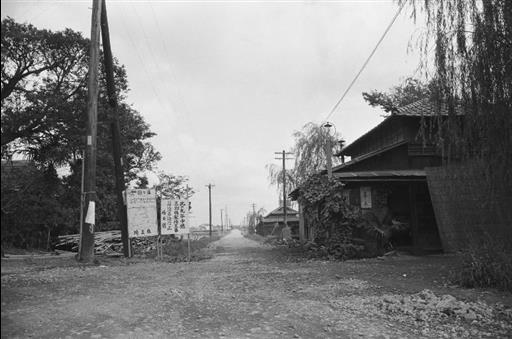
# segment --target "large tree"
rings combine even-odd
[[[471,0],[427,0],[423,1],[401,0],[399,4],[407,3],[414,18],[424,18],[426,30],[421,36],[420,43],[422,54],[422,64],[426,73],[433,73],[433,77],[438,93],[437,100],[449,107],[450,111],[454,114],[456,105],[462,107],[466,113],[461,126],[452,114],[444,129],[439,132],[439,141],[444,148],[449,150],[447,154],[482,164],[485,178],[491,192],[510,194],[512,187],[512,64],[512,2],[507,0],[487,0],[483,1]],[[416,16],[419,11],[422,15]]]
[[[1,131],[2,158],[7,159],[17,153],[29,157],[41,169],[68,164],[71,172],[63,181],[65,191],[62,196],[61,205],[66,208],[71,208],[78,214],[82,154],[84,147],[84,138],[86,125],[88,52],[90,42],[79,33],[68,29],[56,32],[37,28],[29,24],[18,23],[9,17],[2,21],[1,41],[2,53],[1,79],[2,85]],[[125,159],[124,166],[125,179],[127,183],[136,178],[140,172],[152,169],[161,156],[149,141],[154,134],[141,114],[128,105],[125,100],[128,84],[125,68],[114,59],[114,75],[119,105],[118,109],[122,134],[122,147]],[[105,72],[100,72],[100,89],[98,107],[98,139],[97,168],[98,220],[100,225],[117,219],[115,200],[110,120],[111,112],[107,98]]]
[[[335,131],[331,131],[322,124],[309,122],[299,131],[295,131],[293,135],[295,142],[292,152],[295,158],[293,167],[286,171],[285,178],[283,175],[283,170],[281,165],[271,164],[267,166],[269,180],[271,185],[275,185],[278,189],[282,189],[283,179],[286,178],[286,188],[287,192],[291,192],[294,188],[303,183],[312,175],[322,170],[326,169],[328,153],[327,147],[331,146],[331,156],[341,150],[342,144],[340,135]],[[337,165],[341,161],[336,157],[332,157],[333,165]]]
[[[1,41],[2,57],[1,74],[1,98],[2,102],[1,117],[1,134],[2,156],[10,155],[14,152],[22,152],[39,160],[48,159],[64,161],[59,151],[62,146],[67,144],[63,130],[72,128],[69,121],[82,121],[81,117],[85,101],[85,84],[87,73],[87,59],[88,41],[79,33],[69,30],[54,32],[38,29],[31,25],[17,23],[11,18],[2,20]]]

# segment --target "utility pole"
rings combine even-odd
[[[327,122],[322,126],[327,129],[327,142],[325,151],[326,155],[326,161],[328,178],[331,179],[332,177],[332,147],[330,135],[330,129],[333,125],[331,123]]]
[[[208,187],[209,191],[209,233],[210,239],[212,236],[212,213],[211,196],[211,188],[215,186],[216,185],[209,184],[205,186]]]
[[[93,260],[94,256],[94,231],[95,217],[96,187],[96,164],[97,142],[97,123],[98,95],[99,91],[98,80],[98,74],[100,35],[101,7],[101,0],[93,0],[92,16],[91,23],[91,38],[89,68],[88,79],[88,94],[87,109],[88,115],[86,133],[86,143],[84,160],[84,192],[83,192],[85,204],[82,208],[84,208],[86,212],[82,214],[84,218],[80,234],[80,250],[78,254],[78,260],[84,262],[89,262]]]
[[[226,227],[228,231],[230,229],[229,226],[228,212],[228,208],[226,204],[225,209],[225,215]]]
[[[286,169],[285,160],[290,160],[294,158],[290,157],[286,157],[294,153],[289,152],[285,152],[285,150],[281,151],[283,152],[275,152],[276,155],[282,155],[282,157],[280,158],[274,158],[282,161],[283,170],[282,168],[283,180],[283,184],[282,182],[283,188],[283,202],[284,222],[286,225],[287,221],[287,215],[286,194]]]
[[[253,225],[251,226],[256,227],[256,212],[255,208],[256,204],[254,203],[252,203],[253,214],[251,220],[252,218]],[[249,223],[250,225],[250,222]]]
[[[221,215],[221,233],[223,233],[223,209],[220,209]]]
[[[123,194],[125,187],[123,168],[123,159],[121,145],[121,140],[119,122],[118,104],[114,79],[114,67],[109,34],[109,30],[106,6],[106,0],[103,0],[101,8],[101,30],[103,46],[105,74],[106,73],[107,92],[109,104],[111,108],[111,127],[113,150],[113,155],[115,175],[115,181],[118,215],[120,222],[121,236],[123,247],[123,253],[125,257],[129,257],[129,244],[126,207],[124,203]]]

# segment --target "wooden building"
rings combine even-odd
[[[257,234],[264,236],[270,235],[279,236],[284,225],[284,208],[280,206],[263,217],[262,221],[256,228]],[[299,218],[298,212],[290,207],[287,207],[287,225],[291,228],[292,236],[298,238]]]
[[[359,206],[364,214],[372,214],[383,222],[397,222],[409,225],[408,231],[396,234],[390,241],[396,246],[410,247],[415,253],[437,252],[443,250],[430,195],[425,168],[437,167],[442,164],[441,154],[427,134],[433,125],[441,122],[448,113],[446,107],[440,107],[426,99],[421,100],[398,109],[387,117],[378,125],[344,148],[337,156],[349,160],[333,168],[333,176],[345,184],[343,191],[345,198],[350,204]],[[306,224],[305,231],[306,237],[311,233]]]

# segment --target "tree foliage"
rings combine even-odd
[[[409,77],[403,81],[403,83],[398,86],[396,86],[387,92],[377,91],[379,90],[373,90],[370,92],[363,92],[363,98],[371,107],[380,107],[387,113],[392,113],[400,107],[404,106],[425,98],[431,97],[435,94],[434,82],[425,83],[415,78]]]
[[[194,192],[193,188],[188,185],[188,177],[184,176],[175,175],[167,173],[161,171],[158,174],[159,183],[155,185],[156,193],[159,198],[176,199],[190,199],[195,192]]]
[[[333,132],[319,124],[309,122],[303,126],[302,130],[293,132],[295,143],[292,152],[295,158],[293,169],[286,170],[286,174],[287,192],[291,192],[294,188],[303,183],[311,176],[326,168],[327,164],[327,147],[331,146],[331,154],[335,154],[341,150],[342,144],[341,137],[337,132]],[[280,165],[272,164],[266,166],[269,174],[268,177],[271,185],[276,185],[278,190],[282,189],[283,179],[283,171]],[[340,160],[336,157],[332,158],[333,165],[339,164]]]
[[[83,121],[82,114],[85,103],[85,84],[87,72],[87,54],[88,40],[70,29],[60,32],[54,32],[38,29],[31,25],[17,23],[11,18],[2,20],[1,43],[2,53],[1,80],[2,84],[1,95],[2,102],[1,131],[2,156],[14,152],[23,152],[38,160],[51,159],[57,162],[64,161],[60,149],[69,143],[62,131],[67,130],[73,131],[70,121]]]
[[[44,172],[54,167],[65,165],[69,166],[69,175],[57,180],[63,191],[58,196],[54,209],[61,208],[71,212],[69,223],[78,232],[80,197],[82,156],[85,145],[84,137],[86,124],[88,52],[90,41],[80,34],[69,29],[55,32],[16,22],[9,17],[2,21],[1,43],[2,51],[1,80],[2,84],[1,133],[2,159],[8,159],[16,154],[25,156],[32,160],[36,168]],[[114,77],[116,89],[123,155],[125,159],[123,166],[126,184],[137,177],[140,173],[153,169],[162,156],[148,140],[155,135],[142,115],[125,102],[128,84],[125,68],[114,59]],[[118,219],[114,182],[111,133],[111,109],[107,100],[105,72],[100,61],[99,96],[98,104],[97,185],[97,226],[100,231]],[[31,187],[29,177],[23,186]],[[42,196],[54,200],[53,196]]]
[[[267,212],[264,208],[260,208],[259,210],[255,211],[249,211],[246,215],[249,227],[253,228],[253,229],[260,223],[261,223],[264,217]]]
[[[512,105],[512,45],[512,2],[504,0],[490,0],[480,1],[452,0],[440,1],[428,0],[421,2],[402,0],[398,3],[408,2],[413,18],[418,18],[417,13],[421,12],[426,24],[426,30],[419,42],[422,53],[422,65],[427,73],[429,69],[434,68],[433,77],[438,93],[438,100],[447,105],[453,114],[457,105],[463,106],[465,116],[461,125],[451,114],[451,119],[439,135],[440,146],[447,150],[447,155],[482,165],[482,176],[490,193],[509,195],[512,190]],[[430,59],[434,60],[433,65],[429,64]]]
[[[42,170],[27,162],[22,166],[14,166],[8,162],[3,162],[1,184],[2,246],[5,244],[23,248],[46,248],[49,244],[47,238],[56,232],[62,232],[67,230],[69,224],[72,224],[73,211],[60,203],[66,194],[65,188],[58,179],[55,169],[51,167]]]

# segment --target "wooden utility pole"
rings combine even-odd
[[[251,226],[256,227],[256,212],[255,208],[256,204],[254,203],[252,204],[253,214],[252,219],[253,225]],[[250,222],[249,223],[250,225]]]
[[[221,215],[221,233],[223,233],[223,209],[220,209]]]
[[[92,16],[91,23],[91,38],[89,68],[88,79],[88,96],[87,109],[88,115],[86,133],[86,143],[84,160],[84,193],[84,209],[80,241],[80,249],[77,260],[84,262],[89,262],[93,260],[94,256],[94,231],[95,217],[96,187],[96,164],[97,142],[97,123],[98,95],[99,91],[98,80],[98,74],[100,35],[101,7],[101,0],[93,0]]]
[[[209,184],[205,186],[208,187],[209,191],[209,233],[210,239],[212,236],[212,212],[211,195],[211,188],[215,186],[216,185]]]
[[[327,122],[322,126],[327,129],[327,141],[325,149],[326,157],[326,163],[328,178],[331,179],[332,177],[332,147],[330,135],[330,129],[333,125],[331,123]]]
[[[286,168],[285,161],[287,160],[294,159],[290,157],[288,158],[287,159],[287,154],[288,156],[292,154],[291,152],[285,152],[284,150],[281,152],[275,152],[275,154],[280,155],[282,154],[282,158],[275,158],[275,159],[280,160],[282,159],[282,163],[283,169],[282,168],[283,182],[282,181],[283,189],[283,204],[284,222],[286,225],[287,221],[287,205],[286,200],[287,202],[286,195]]]
[[[120,222],[121,236],[123,247],[123,253],[125,257],[129,257],[129,243],[127,221],[127,212],[123,197],[123,193],[125,189],[125,184],[123,170],[123,157],[122,153],[119,120],[118,104],[115,85],[113,58],[110,41],[109,32],[108,20],[106,8],[106,0],[103,0],[101,10],[101,29],[103,45],[104,63],[106,77],[108,101],[111,108],[111,127],[113,150],[113,155],[115,175],[115,184],[117,201],[118,215]]]
[[[225,217],[226,229],[229,230],[229,225],[228,212],[228,208],[226,204],[225,209]]]

